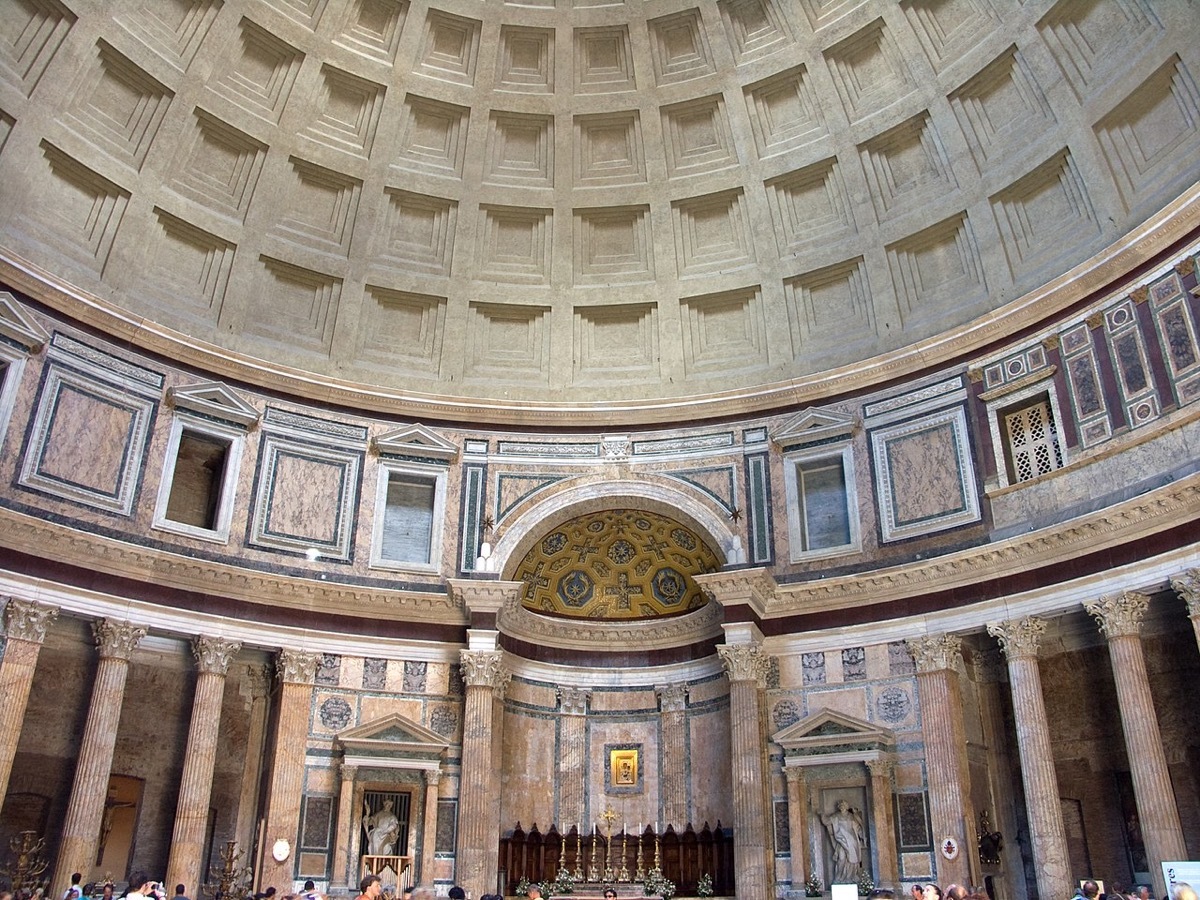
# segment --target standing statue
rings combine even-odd
[[[395,856],[396,844],[399,834],[399,821],[393,810],[393,799],[386,798],[377,812],[371,814],[369,806],[364,800],[364,813],[363,824],[367,839],[366,843],[368,855],[383,856]]]
[[[864,832],[862,820],[858,813],[850,808],[845,799],[837,801],[835,812],[820,817],[829,835],[833,851],[833,861],[834,867],[832,883],[845,884],[857,884],[862,866],[862,857],[864,841]]]

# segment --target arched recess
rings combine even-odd
[[[534,543],[556,526],[583,514],[623,506],[657,512],[691,528],[706,539],[717,553],[724,567],[745,563],[746,555],[743,539],[731,526],[728,514],[698,491],[690,490],[682,483],[653,476],[644,476],[604,482],[582,479],[572,483],[560,483],[552,495],[532,500],[498,525],[499,534],[493,547],[489,569],[510,577],[516,564]]]

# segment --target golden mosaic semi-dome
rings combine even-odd
[[[119,3],[5,0],[0,28],[0,241],[6,281],[66,313],[212,374],[344,405],[451,420],[589,422],[615,407],[631,422],[739,413],[802,400],[832,381],[847,390],[986,347],[1000,318],[1009,334],[1087,296],[1093,276],[1160,222],[1192,209],[1187,191],[1200,175],[1200,44],[1194,7],[1186,3],[982,0],[653,0],[131,0]]]

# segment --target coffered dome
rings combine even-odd
[[[0,223],[8,282],[95,325],[216,374],[343,403],[476,421],[584,417],[616,406],[634,421],[784,403],[833,378],[861,383],[979,349],[992,333],[979,325],[1003,310],[1011,331],[1073,303],[1087,285],[1040,295],[1041,286],[1112,247],[1172,202],[1200,177],[1200,52],[1194,8],[1185,3],[1017,0],[624,0],[151,0],[110,3],[4,0],[0,29]]]

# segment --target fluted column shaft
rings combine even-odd
[[[1171,584],[1185,601],[1198,645],[1200,645],[1200,569],[1193,568],[1186,571],[1179,576],[1171,578]]]
[[[794,766],[785,766],[784,771],[787,787],[791,866],[791,880],[793,892],[803,890],[807,879],[809,867],[808,853],[809,847],[808,820],[808,792],[804,769]]]
[[[266,733],[271,677],[269,668],[261,665],[248,666],[245,675],[251,694],[246,741],[246,750],[242,771],[235,836],[239,848],[248,853],[254,844]]]
[[[908,646],[917,664],[918,695],[923,715],[928,717],[923,728],[931,820],[935,844],[939,849],[935,851],[938,881],[945,883],[973,884],[978,882],[975,871],[976,845],[975,815],[970,793],[964,718],[960,684],[955,662],[960,653],[960,640],[951,634],[908,641]],[[947,859],[941,848],[948,837],[957,843],[957,854],[954,859]],[[933,719],[935,710],[940,718]]]
[[[1030,843],[1034,859],[1039,897],[1066,897],[1072,889],[1065,829],[1037,658],[1038,645],[1046,627],[1044,620],[1028,618],[989,625],[987,631],[999,640],[1006,656],[1030,832]]]
[[[761,734],[761,711],[760,696],[766,664],[758,644],[718,645],[718,652],[726,668],[730,681],[731,752],[735,839],[735,866],[738,896],[765,897],[774,896],[773,855],[768,843],[765,764]]]
[[[494,883],[499,829],[498,813],[491,799],[498,793],[494,780],[493,753],[493,730],[494,694],[507,684],[508,676],[502,669],[502,651],[465,651],[461,652],[466,694],[458,819],[459,823],[456,859],[456,881],[474,895],[489,891]]]
[[[424,774],[425,788],[425,807],[421,846],[420,881],[426,884],[433,884],[435,875],[433,863],[436,851],[437,816],[441,770],[426,770]]]
[[[895,820],[893,803],[894,783],[894,763],[892,759],[880,758],[866,761],[870,777],[871,797],[876,838],[875,847],[879,868],[875,878],[882,886],[900,887],[900,878],[896,845]]]
[[[560,703],[560,754],[558,762],[559,782],[560,831],[565,834],[569,829],[571,823],[581,823],[585,817],[584,778],[587,760],[586,733],[586,714],[591,692],[580,688],[559,687],[558,692]]]
[[[335,839],[332,887],[344,887],[349,890],[356,888],[357,872],[352,875],[349,871],[349,848],[348,843],[352,830],[354,784],[357,773],[357,766],[343,763],[340,767],[340,785],[337,816],[339,838]]]
[[[673,824],[679,832],[690,822],[688,803],[688,743],[686,731],[686,685],[664,685],[656,688],[659,697],[661,712],[660,724],[663,765],[661,794],[662,798],[662,821],[667,824]]]
[[[1150,687],[1139,630],[1149,599],[1143,593],[1127,592],[1118,596],[1085,603],[1087,610],[1098,620],[1107,640],[1139,818],[1155,888],[1155,896],[1166,896],[1168,888],[1161,872],[1161,862],[1188,858]]]
[[[199,636],[193,643],[193,653],[199,668],[181,779],[174,829],[167,867],[166,883],[173,885],[184,884],[188,893],[198,893],[202,877],[201,867],[210,803],[212,779],[216,758],[220,719],[227,670],[230,661],[240,648],[240,642]]]
[[[294,881],[295,845],[298,832],[304,783],[305,759],[314,676],[321,654],[287,650],[281,650],[277,662],[277,671],[280,681],[278,713],[266,807],[267,811],[260,869],[260,884],[276,886],[286,892]],[[278,839],[286,839],[292,846],[292,851],[284,861],[276,861],[269,850]]]
[[[3,657],[0,661],[0,807],[3,806],[21,732],[37,662],[47,628],[59,612],[55,607],[16,598],[9,598],[5,608],[6,643]]]
[[[105,619],[92,624],[100,656],[84,731],[81,738],[75,776],[67,809],[51,890],[51,896],[60,896],[68,888],[72,872],[89,872],[96,857],[129,664],[133,651],[148,629],[127,622]]]

